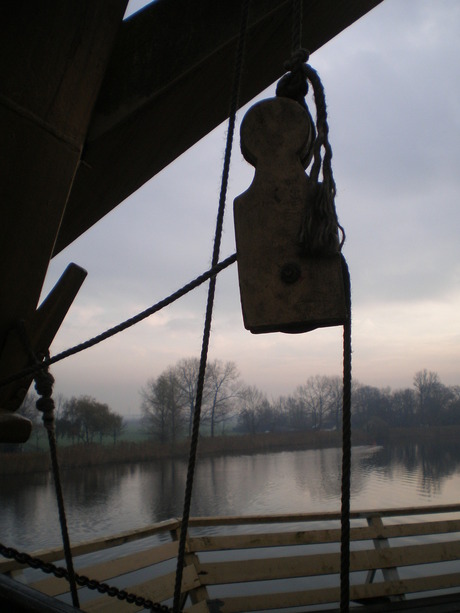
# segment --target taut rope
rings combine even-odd
[[[179,540],[173,610],[177,613],[181,607],[181,589],[187,534],[191,503],[199,433],[202,400],[211,328],[216,282],[216,276],[211,276],[209,285],[200,361],[195,404],[193,415],[193,423],[186,483],[181,530]],[[235,61],[234,76],[227,134],[224,160],[212,258],[212,267],[216,266],[219,260],[220,247],[222,234],[231,157],[234,132],[239,100],[240,85],[246,37],[250,0],[243,0],[241,12],[240,28]]]

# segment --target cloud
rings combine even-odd
[[[438,371],[444,383],[459,383],[460,345],[458,307],[460,295],[460,243],[458,239],[460,179],[460,114],[459,110],[460,4],[447,0],[387,0],[311,57],[324,83],[328,105],[334,172],[338,188],[337,211],[348,237],[344,250],[352,275],[354,315],[354,375],[362,381],[380,385],[410,386],[414,371],[426,368]],[[221,126],[192,148],[51,262],[46,292],[71,259],[89,270],[89,275],[53,346],[53,352],[105,329],[166,296],[209,267],[219,191],[226,126]],[[68,364],[56,366],[58,385],[67,395],[89,393],[123,411],[139,405],[138,391],[147,379],[184,356],[199,355],[207,287],[201,287],[160,315],[81,357],[70,358]],[[275,334],[253,336],[243,328],[235,266],[219,275],[210,356],[237,362],[244,379],[272,394],[287,393],[313,374],[339,374],[341,369],[341,330],[337,328],[296,336]],[[241,157],[236,136],[233,157],[222,248],[222,258],[235,250],[231,202],[250,185],[254,171]],[[273,96],[273,87],[264,96]]]

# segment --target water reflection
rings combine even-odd
[[[460,470],[460,450],[458,446],[450,442],[444,443],[427,442],[416,444],[404,444],[382,447],[375,453],[369,456],[365,463],[371,473],[378,469],[387,480],[403,480],[409,483],[416,483],[421,496],[428,497],[440,495],[447,482],[458,474]]]
[[[192,515],[234,515],[303,512],[338,511],[340,507],[341,472],[341,449],[321,449],[234,456],[208,457],[199,460],[195,475]],[[151,463],[114,465],[84,470],[68,470],[63,472],[64,493],[72,542],[76,542],[143,526],[170,518],[181,517],[187,466],[184,460],[164,460]],[[408,445],[395,446],[354,447],[352,457],[352,508],[359,509],[459,502],[457,494],[460,490],[460,450],[455,445],[437,444]],[[0,525],[0,541],[27,550],[59,545],[60,539],[52,478],[47,474],[0,478],[0,502],[2,506]]]

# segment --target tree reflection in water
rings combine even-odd
[[[328,449],[287,451],[270,453],[206,457],[199,459],[196,470],[191,516],[264,514],[334,511],[340,510],[341,449]],[[133,464],[123,464],[76,470],[64,470],[62,477],[72,543],[141,527],[181,515],[186,477],[186,461],[181,459]],[[352,508],[361,509],[457,503],[460,489],[460,451],[454,443],[437,441],[424,443],[354,447],[352,455]],[[52,479],[48,473],[0,478],[0,502],[2,509],[0,540],[6,544],[29,550],[60,545],[60,539]]]

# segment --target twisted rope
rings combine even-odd
[[[315,70],[307,63],[309,56],[309,52],[301,47],[293,51],[291,58],[283,65],[288,72],[278,82],[276,92],[277,96],[290,98],[300,103],[307,113],[315,136],[310,157],[307,156],[306,165],[308,166],[312,157],[313,161],[310,171],[310,178],[316,187],[316,195],[314,201],[309,201],[306,205],[299,233],[299,242],[304,255],[325,256],[339,253],[345,240],[345,233],[343,227],[339,224],[335,207],[336,186],[332,170],[332,149],[328,139],[329,132],[325,94],[321,79]],[[305,100],[309,88],[308,83],[312,85],[316,110],[316,127],[313,122]],[[322,182],[320,182],[320,174],[322,170]],[[339,241],[339,231],[342,237]]]
[[[351,333],[351,285],[349,271],[345,260],[342,255],[342,267],[348,311],[348,319],[343,328],[343,399],[342,422],[342,474],[341,497],[341,545],[340,588],[341,599],[340,606],[341,613],[349,613],[349,598],[350,590],[349,583],[350,561],[350,505],[351,483],[351,394],[352,374],[351,370],[352,358]]]
[[[69,582],[73,606],[79,609],[79,602],[67,523],[57,452],[57,446],[55,432],[55,420],[54,415],[55,405],[52,397],[54,380],[47,366],[35,372],[35,388],[39,397],[36,402],[36,409],[42,413],[43,424],[47,432],[52,468],[62,539],[67,570],[67,577]],[[16,327],[16,331],[31,361],[37,366],[41,366],[39,357],[43,360],[43,355],[37,356],[34,352],[24,322],[20,320]]]
[[[181,590],[188,526],[189,521],[198,443],[202,401],[210,337],[216,282],[216,276],[212,276],[209,283],[206,311],[199,368],[190,447],[181,530],[179,540],[173,610],[177,612],[180,608],[181,598]],[[240,86],[246,37],[250,0],[243,0],[233,82],[224,160],[214,241],[212,260],[213,268],[217,263],[219,258],[230,166],[234,132],[239,100]]]
[[[302,0],[292,0],[292,6],[293,4],[292,13],[292,54],[296,51],[301,48],[302,28],[303,17],[302,12]]]
[[[57,452],[57,446],[55,432],[55,424],[54,413],[55,405],[52,396],[54,381],[53,377],[47,368],[37,372],[35,376],[35,388],[39,397],[36,403],[36,407],[42,414],[42,418],[44,426],[47,432],[49,445],[58,511],[63,545],[67,569],[67,578],[69,582],[73,606],[79,609],[79,601],[75,576],[66,515]]]

